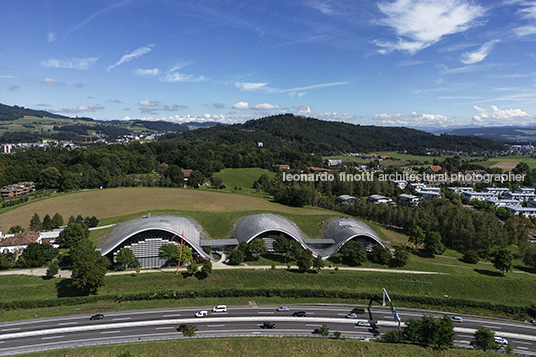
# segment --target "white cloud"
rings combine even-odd
[[[171,73],[178,70],[183,68],[193,63],[191,62],[193,61],[189,61],[185,62],[181,62],[177,63],[174,67],[170,69],[167,73]]]
[[[87,69],[95,63],[100,57],[94,57],[92,58],[72,58],[69,60],[54,60],[56,59],[43,60],[41,63],[42,66],[52,68],[61,68],[76,69],[80,69],[84,70]]]
[[[245,91],[253,91],[258,89],[267,85],[269,83],[253,83],[241,82],[243,83],[238,82],[240,83],[235,83],[235,86],[239,88],[240,90]]]
[[[47,36],[47,41],[51,43],[52,41],[53,43],[56,39],[56,33],[53,32],[49,32]]]
[[[298,93],[296,92],[307,90],[323,88],[327,87],[344,85],[350,82],[338,82],[317,84],[308,86],[285,89],[276,88],[267,86],[268,83],[255,83],[239,82],[234,85],[243,91],[260,91],[271,94],[272,93],[288,93],[292,97],[296,95],[299,97],[303,96],[305,94],[304,92]]]
[[[159,102],[157,101],[151,101],[147,99],[140,101],[138,104],[142,106],[158,106],[159,104]]]
[[[165,76],[160,77],[159,81],[164,82],[197,82],[204,81],[206,80],[204,76],[195,77],[192,75],[183,74],[176,72],[172,73],[169,73]]]
[[[177,111],[181,109],[187,109],[188,107],[189,106],[173,104],[175,105],[169,106],[161,106],[157,108],[153,106],[142,106],[140,109],[140,113],[153,113],[161,111]]]
[[[513,31],[520,37],[532,35],[536,34],[536,23],[534,23],[536,20],[536,2],[523,2],[519,5],[527,7],[520,10],[523,18],[528,20],[533,23],[527,25],[518,27]]]
[[[233,104],[232,108],[236,109],[247,110],[245,109],[250,109],[249,104],[246,102],[239,102],[234,104]]]
[[[138,76],[143,77],[151,77],[157,75],[159,72],[158,68],[150,69],[141,69],[139,68],[135,70],[135,74]]]
[[[194,121],[197,122],[217,122],[225,124],[233,124],[239,122],[237,118],[233,116],[227,116],[219,114],[205,114],[196,116],[188,115],[182,116],[178,115],[166,117],[154,117],[150,116],[141,118],[143,120],[147,120],[156,121],[161,120],[178,123],[182,123]]]
[[[472,64],[480,62],[489,54],[495,45],[497,43],[501,41],[499,40],[494,40],[489,42],[488,42],[483,45],[477,50],[474,52],[466,52],[462,54],[462,58],[461,62],[465,64]]]
[[[254,106],[253,109],[258,110],[270,110],[279,109],[280,107],[280,105],[274,105],[267,103],[263,103],[265,104],[259,104]]]
[[[51,112],[62,113],[71,113],[71,114],[83,112],[95,112],[96,110],[100,110],[105,109],[104,107],[97,105],[93,105],[89,106],[79,106],[75,108],[58,108],[51,110]]]
[[[155,45],[151,44],[150,45],[138,48],[129,54],[122,56],[120,60],[114,65],[109,66],[107,69],[109,71],[113,69],[123,63],[125,63],[137,58],[151,51],[153,46]]]
[[[45,77],[44,79],[43,77],[42,83],[55,85],[59,85],[61,84],[54,79],[50,77]]]
[[[376,45],[383,48],[378,51],[384,55],[394,50],[406,52],[412,55],[425,48],[439,41],[445,36],[465,31],[469,28],[476,25],[476,19],[484,15],[485,11],[482,7],[466,0],[397,0],[389,3],[383,2],[378,4],[379,9],[386,17],[377,21],[379,25],[387,26],[394,29],[398,38],[398,42],[394,42],[375,40]]]
[[[459,124],[456,120],[450,119],[442,115],[436,114],[427,114],[425,113],[419,114],[415,112],[411,112],[410,114],[398,113],[400,114],[376,114],[372,116],[373,124],[377,125],[390,126],[422,127],[444,127]]]
[[[502,110],[497,107],[492,105],[490,110],[474,106],[478,113],[472,119],[473,124],[477,125],[486,126],[520,125],[523,125],[531,123],[535,121],[536,117],[525,112],[520,109],[512,109]]]
[[[295,110],[294,113],[295,115],[315,118],[323,120],[336,121],[352,121],[358,118],[353,115],[346,113],[338,113],[332,112],[334,113],[326,112],[322,113],[322,112],[318,113],[311,111],[310,107],[299,105],[295,105],[291,107]],[[283,113],[287,111],[281,111]]]

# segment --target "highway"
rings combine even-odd
[[[339,330],[343,336],[376,339],[389,329],[396,329],[397,325],[388,309],[373,308],[363,314],[358,314],[358,319],[346,319],[345,315],[350,312],[350,308],[334,306],[316,306],[290,306],[290,312],[276,312],[277,306],[228,306],[228,311],[223,313],[211,313],[212,306],[126,311],[105,313],[104,319],[89,321],[90,315],[80,315],[34,319],[0,323],[0,355],[7,355],[35,349],[55,348],[106,342],[115,342],[161,338],[177,338],[183,336],[176,328],[181,324],[194,324],[198,327],[197,336],[227,336],[240,334],[255,335],[312,335],[313,330],[326,324],[332,333]],[[497,335],[506,338],[514,348],[514,352],[536,355],[536,325],[493,319],[464,316],[462,323],[454,323],[456,335],[455,345],[469,345],[475,330],[480,326],[490,327]],[[422,318],[422,312],[400,310],[398,313],[402,320]],[[260,327],[264,321],[275,322],[276,328],[266,330]],[[209,310],[207,318],[194,318],[195,313],[201,310]],[[371,327],[356,326],[358,320],[372,322]],[[306,311],[307,317],[292,317],[292,313],[298,311]]]

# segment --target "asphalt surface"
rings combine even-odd
[[[351,311],[349,307],[323,306],[290,306],[290,312],[276,312],[276,306],[228,306],[228,311],[224,313],[211,313],[212,306],[129,311],[105,313],[102,320],[89,321],[90,315],[81,315],[47,318],[0,323],[0,355],[12,354],[35,349],[66,347],[106,342],[119,342],[129,340],[144,340],[156,338],[175,338],[183,336],[176,328],[181,324],[194,324],[198,327],[197,336],[227,336],[240,334],[255,335],[313,335],[313,331],[325,324],[329,327],[330,333],[337,331],[348,337],[377,338],[387,331],[398,328],[389,309],[374,308],[358,315],[358,319],[346,319],[345,315]],[[489,327],[499,336],[506,338],[517,353],[532,354],[536,355],[536,325],[511,321],[462,316],[464,321],[454,323],[456,335],[455,344],[468,346],[476,329],[481,326]],[[410,318],[422,318],[423,312],[398,310],[402,323]],[[194,318],[195,312],[208,309],[208,316],[204,318]],[[275,323],[276,329],[262,329],[263,321]],[[292,313],[298,311],[306,311],[307,317],[292,317]],[[357,326],[357,321],[370,321],[371,327]]]

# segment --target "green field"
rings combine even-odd
[[[43,118],[28,116],[16,120],[4,122],[0,125],[0,135],[2,135],[6,132],[14,132],[29,131],[42,130],[43,132],[58,133],[59,131],[53,130],[54,126],[70,125],[77,124],[85,124],[92,125],[94,122],[81,119],[71,119],[51,118],[43,117]]]
[[[499,162],[524,162],[528,164],[529,168],[534,169],[536,169],[536,159],[526,155],[522,155],[524,156],[502,156],[489,158],[489,159],[485,161],[477,162],[479,164],[487,168]]]
[[[271,357],[275,356],[296,357],[315,357],[356,356],[379,357],[389,356],[406,357],[452,357],[456,356],[467,357],[500,356],[500,354],[494,353],[460,349],[437,350],[410,345],[397,345],[374,342],[367,342],[347,339],[343,340],[338,340],[323,338],[280,338],[257,337],[249,338],[189,339],[112,345],[104,346],[81,347],[74,349],[64,349],[21,355],[26,356],[61,357],[67,356],[74,357],[91,357],[95,356],[110,357],[115,357],[123,353],[130,353],[132,357],[168,357],[170,353],[184,357],[214,356],[223,357],[235,357],[239,356],[258,357]]]
[[[217,191],[222,192],[245,195],[260,197],[268,200],[272,198],[269,194],[263,191],[258,192],[253,188],[253,184],[261,175],[266,174],[270,180],[274,178],[277,173],[270,171],[258,168],[242,168],[238,169],[223,169],[212,176],[221,178],[225,189],[217,190]],[[216,190],[211,187],[204,186],[200,189],[205,190],[216,191]]]
[[[434,159],[441,161],[449,157],[453,157],[453,155],[446,155],[436,156],[430,155],[422,156],[407,154],[401,154],[397,152],[373,152],[379,160],[379,156],[387,156],[390,158],[385,160],[380,160],[381,164],[387,167],[392,165],[395,166],[409,166],[411,161],[419,161],[423,165],[431,165]],[[330,156],[328,157],[323,157],[323,160],[330,159],[340,159],[344,162],[353,162],[357,164],[365,164],[369,162],[374,159],[365,159],[360,156]],[[361,154],[365,156],[369,156],[371,154]]]
[[[259,213],[271,213],[283,215],[296,222],[306,235],[313,237],[321,236],[320,222],[332,216],[341,216],[337,212],[314,208],[300,208],[290,207],[271,202],[258,197],[206,190],[174,188],[141,188],[121,188],[85,191],[74,193],[58,194],[46,199],[35,201],[31,203],[17,206],[0,214],[0,227],[7,231],[11,226],[19,224],[23,227],[28,227],[31,218],[35,212],[42,218],[47,214],[53,216],[57,211],[62,215],[65,221],[72,215],[93,216],[99,217],[101,226],[122,221],[133,219],[149,213],[153,214],[173,214],[189,216],[199,221],[209,235],[214,238],[225,238],[231,231],[232,225],[237,218],[245,215]],[[93,233],[93,238],[104,235]]]

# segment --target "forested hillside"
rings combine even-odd
[[[245,123],[227,126],[220,126],[188,132],[176,137],[183,140],[210,140],[232,144],[242,144],[246,143],[251,145],[261,142],[266,146],[279,148],[287,147],[307,153],[314,153],[318,155],[327,155],[352,152],[389,151],[407,150],[411,152],[418,152],[433,148],[447,150],[454,150],[470,152],[504,150],[504,145],[488,139],[447,135],[438,136],[418,130],[401,127],[387,127],[365,126],[339,122],[331,122],[310,118],[300,117],[289,114],[284,114],[250,121]]]

